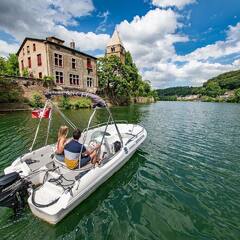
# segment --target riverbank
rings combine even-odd
[[[227,91],[223,94],[215,97],[198,94],[194,94],[183,96],[174,95],[172,96],[163,96],[159,97],[159,100],[162,101],[180,101],[199,102],[214,102],[219,103],[217,102],[235,103],[240,103],[240,98],[239,100],[238,92],[234,91]]]
[[[183,96],[176,97],[176,101],[192,101],[209,102],[218,102],[235,103],[239,103],[238,99],[236,97],[235,91],[227,91],[222,95],[220,95],[216,97],[204,96],[198,94],[196,95],[189,95],[182,97]]]
[[[32,109],[28,104],[20,103],[0,103],[0,113],[8,112],[21,111],[27,111],[32,110]]]
[[[79,90],[78,88],[66,87],[55,86],[54,82],[38,79],[26,78],[14,77],[0,76],[0,112],[17,111],[32,110],[30,109],[36,108],[43,107],[44,103],[46,99],[43,93],[50,90],[63,91],[61,90],[74,91]],[[59,97],[54,99],[60,108],[67,109],[72,109],[87,108],[91,107],[91,103],[90,99],[86,98],[75,97],[69,98]],[[131,97],[129,101],[122,105],[128,105],[134,103],[144,104],[156,102],[155,101],[154,97],[150,96],[146,97],[137,97]],[[106,97],[106,102],[108,102],[110,106],[115,106],[119,105],[118,101]]]

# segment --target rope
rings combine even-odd
[[[41,122],[43,118],[44,113],[46,109],[47,105],[49,101],[47,100],[44,107],[43,112],[40,117],[39,121],[35,134],[34,139],[31,146],[29,150],[31,152],[36,141],[40,126]]]
[[[49,136],[50,128],[52,120],[52,111],[51,109],[49,120],[47,132],[46,140],[45,141],[45,145],[47,145],[48,140]]]
[[[59,112],[62,117],[69,125],[70,126],[74,129],[76,129],[77,128],[75,124],[68,119],[59,109],[53,102],[51,102],[55,109]]]

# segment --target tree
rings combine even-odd
[[[5,59],[2,57],[0,57],[0,75],[4,75],[6,71],[6,59]]]
[[[240,88],[239,88],[235,90],[235,96],[236,102],[240,103]]]
[[[19,70],[18,59],[16,54],[9,54],[8,58],[6,59],[2,57],[0,57],[0,74],[3,75],[15,76],[19,76]]]
[[[15,76],[19,76],[19,68],[18,59],[16,54],[9,54],[8,58],[6,62],[6,75]]]
[[[99,86],[104,95],[109,97],[114,103],[121,104],[128,102],[130,97],[130,86],[127,80],[128,79],[128,75],[126,69],[122,63],[121,62],[119,57],[112,55],[114,56],[107,57],[103,57],[99,59],[98,60],[98,70]]]
[[[218,83],[216,82],[209,82],[206,87],[205,89],[206,89],[205,91],[206,95],[212,97],[216,97],[220,95],[221,95],[222,91],[222,90]]]
[[[98,68],[99,86],[104,95],[110,98],[111,101],[115,103],[120,104],[128,103],[131,97],[144,96],[157,96],[151,89],[149,82],[143,81],[141,76],[135,64],[132,59],[130,52],[127,52],[126,55],[125,64],[122,64],[119,57],[113,55],[109,57],[103,57],[98,60]]]

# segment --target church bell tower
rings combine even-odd
[[[107,45],[106,52],[106,56],[109,56],[114,55],[118,56],[123,64],[125,64],[125,57],[126,51],[123,45],[118,32],[116,28],[108,44]]]

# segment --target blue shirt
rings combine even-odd
[[[79,160],[81,149],[83,154],[86,150],[85,146],[77,141],[77,140],[72,139],[70,142],[65,145],[64,150],[64,154],[66,159],[71,160],[78,160],[78,158]]]

